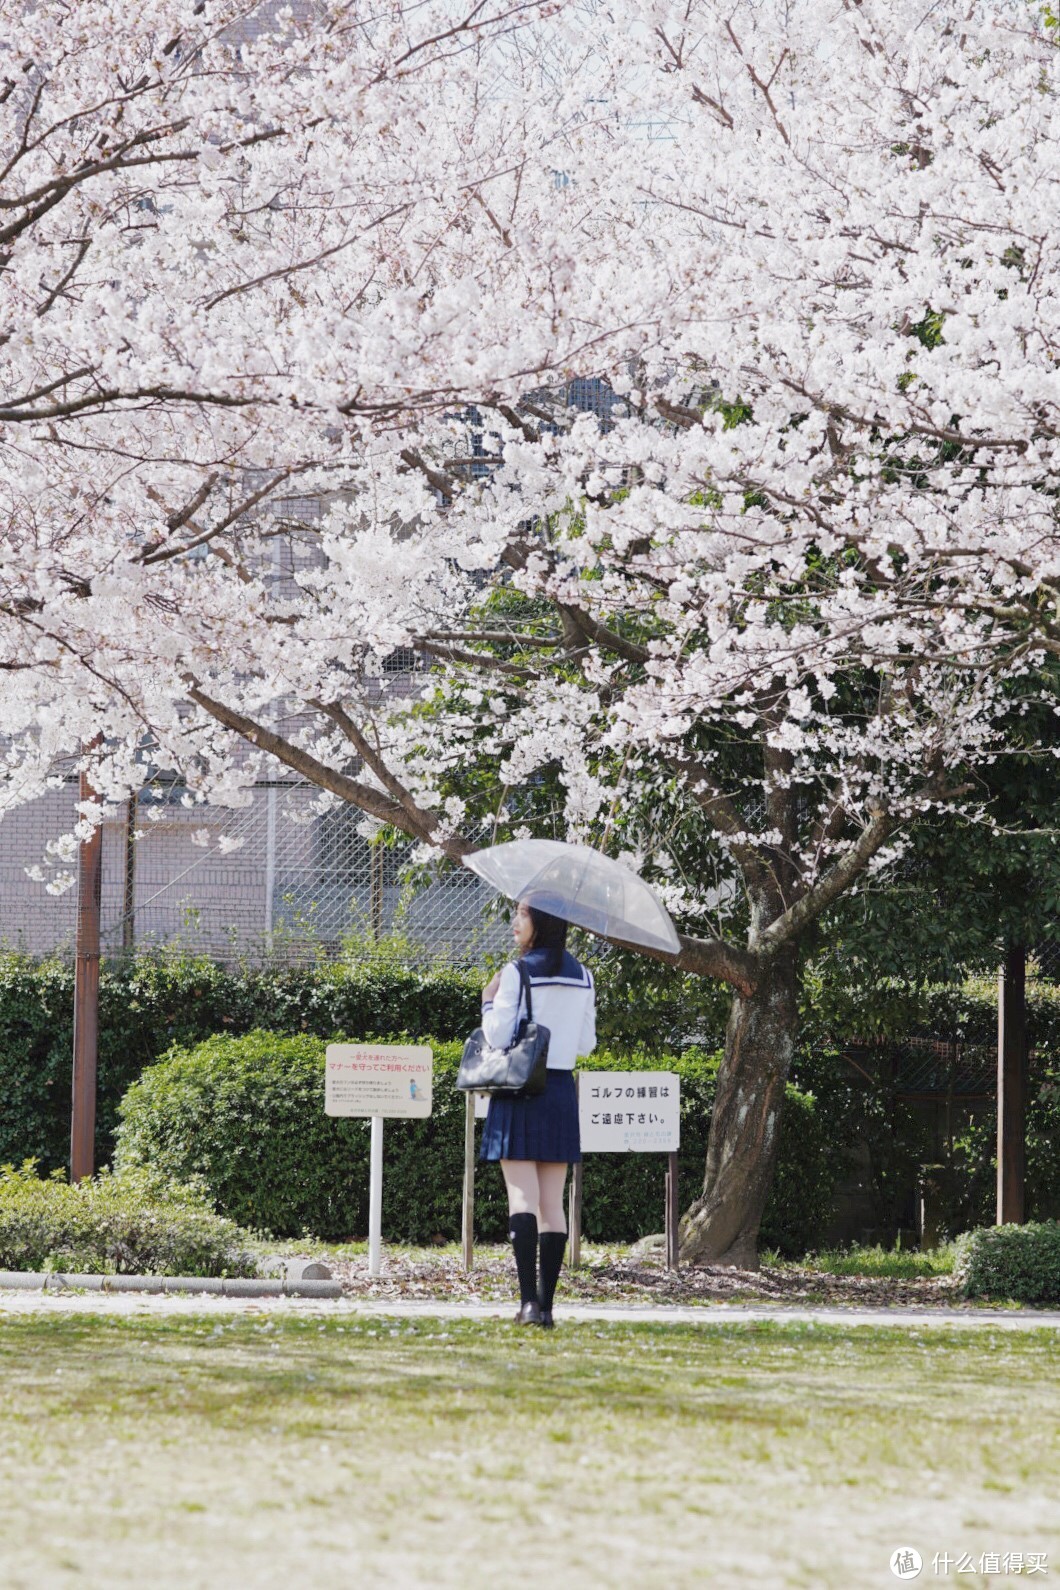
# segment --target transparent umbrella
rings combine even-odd
[[[510,898],[527,902],[597,934],[676,954],[681,947],[671,918],[651,887],[630,868],[592,849],[550,840],[526,839],[485,848],[463,857],[464,864],[490,885]]]

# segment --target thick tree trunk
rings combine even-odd
[[[757,1268],[757,1234],[772,1183],[785,1085],[793,1052],[797,1018],[797,966],[795,949],[787,946],[766,962],[753,994],[735,994],[728,1024],[724,1059],[720,1070],[709,1137],[703,1193],[681,1219],[680,1258],[690,1262]]]

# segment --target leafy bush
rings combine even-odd
[[[193,1048],[176,1048],[132,1085],[122,1104],[116,1161],[119,1166],[151,1165],[172,1178],[200,1175],[220,1209],[236,1220],[286,1237],[308,1231],[328,1239],[344,1239],[367,1230],[369,1122],[326,1117],[323,1107],[325,1042],[308,1036],[293,1038],[261,1031],[239,1038],[219,1035]],[[460,1230],[465,1102],[454,1086],[461,1044],[430,1041],[434,1054],[433,1111],[426,1121],[388,1121],[385,1133],[384,1228],[392,1238],[412,1242],[454,1239]],[[764,1243],[789,1254],[814,1245],[829,1210],[834,1174],[833,1159],[810,1097],[789,1086],[776,1183],[761,1235]],[[584,1173],[583,1226],[587,1238],[603,1241],[630,1240],[662,1228],[665,1161],[661,1155],[587,1155]],[[680,1058],[666,1055],[621,1057],[597,1051],[585,1069],[668,1069],[680,1074],[682,1090],[681,1198],[688,1203],[701,1184],[719,1057],[692,1050]],[[476,1175],[476,1230],[483,1240],[503,1240],[506,1226],[506,1200],[499,1166],[479,1166]]]
[[[966,1297],[985,1297],[1030,1302],[1060,1302],[1060,1221],[1047,1221],[1019,1226],[1009,1225],[972,1230],[958,1239],[954,1273]]]
[[[101,969],[96,1152],[97,1164],[110,1161],[119,1102],[136,1077],[174,1044],[192,1045],[217,1032],[243,1033],[262,1027],[288,1034],[309,1032],[326,1039],[340,1030],[366,1037],[403,1026],[455,1039],[477,1023],[481,978],[450,970],[418,970],[396,964],[277,966],[228,969],[207,958],[163,954],[107,963]],[[36,961],[23,955],[1,954],[0,959],[0,1162],[35,1158],[46,1173],[68,1163],[73,1000],[73,968],[58,960]]]
[[[153,1172],[140,1168],[116,1177],[106,1173],[72,1186],[56,1174],[45,1180],[37,1176],[33,1160],[18,1168],[0,1166],[0,1269],[43,1270],[83,1273],[138,1273],[192,1276],[255,1276],[258,1264],[247,1246],[248,1234],[214,1212],[199,1186],[169,1184]]]

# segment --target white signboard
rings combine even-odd
[[[371,1044],[330,1044],[326,1051],[326,1077],[325,1110],[328,1115],[347,1117],[426,1118],[431,1114],[433,1054],[430,1046]]]
[[[582,1071],[578,1079],[578,1090],[581,1144],[583,1152],[677,1152],[680,1141],[680,1087],[678,1074],[657,1071],[639,1072],[612,1072]]]

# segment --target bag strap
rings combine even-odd
[[[516,969],[519,975],[522,991],[526,1001],[527,1015],[528,1022],[533,1022],[532,998],[529,974],[521,958],[516,963]],[[518,1025],[518,1006],[517,1004],[516,1022]]]

